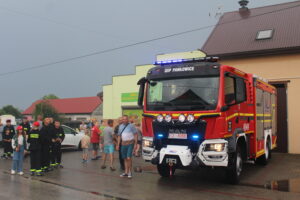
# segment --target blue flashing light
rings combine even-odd
[[[198,58],[186,58],[188,59],[181,58],[177,59],[173,58],[175,59],[165,60],[160,60],[155,62],[155,64],[159,65],[166,64],[179,63],[193,61],[203,61],[214,62],[218,61],[218,57],[200,57]]]
[[[160,61],[156,61],[155,64],[159,64],[157,65],[164,64],[179,63],[186,61],[182,59],[173,59],[175,60],[170,60]]]
[[[196,140],[197,139],[199,139],[199,135],[194,134],[193,136],[192,134],[192,138]]]
[[[163,136],[163,134],[157,134],[158,139],[159,138],[162,138]]]

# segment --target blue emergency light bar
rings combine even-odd
[[[200,61],[205,62],[203,61],[212,62],[217,62],[219,59],[219,57],[204,57],[202,58],[185,59],[179,59],[169,60],[161,61],[157,61],[153,64],[158,65],[163,65],[172,64],[179,63],[190,62],[195,61],[202,62]]]

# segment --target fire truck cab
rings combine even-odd
[[[206,166],[224,168],[228,182],[237,184],[243,168],[243,163],[250,160],[265,165],[271,157],[271,150],[276,147],[276,89],[265,81],[255,75],[243,72],[233,67],[219,64],[216,57],[207,57],[203,52],[201,57],[183,59],[167,56],[167,59],[157,60],[156,66],[148,71],[147,76],[140,79],[138,83],[140,87],[138,104],[143,107],[144,112],[142,121],[143,135],[143,158],[157,166],[159,174],[164,177],[172,176],[177,168],[184,169],[196,168]]]

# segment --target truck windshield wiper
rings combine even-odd
[[[170,102],[163,102],[159,101],[155,101],[153,102],[149,102],[148,105],[155,106],[174,106],[174,104]]]

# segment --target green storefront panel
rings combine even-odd
[[[121,96],[121,101],[124,102],[137,102],[138,98],[138,93],[122,93]]]
[[[144,110],[138,109],[123,109],[123,115],[128,115],[129,117],[130,122],[141,122],[143,111]]]

